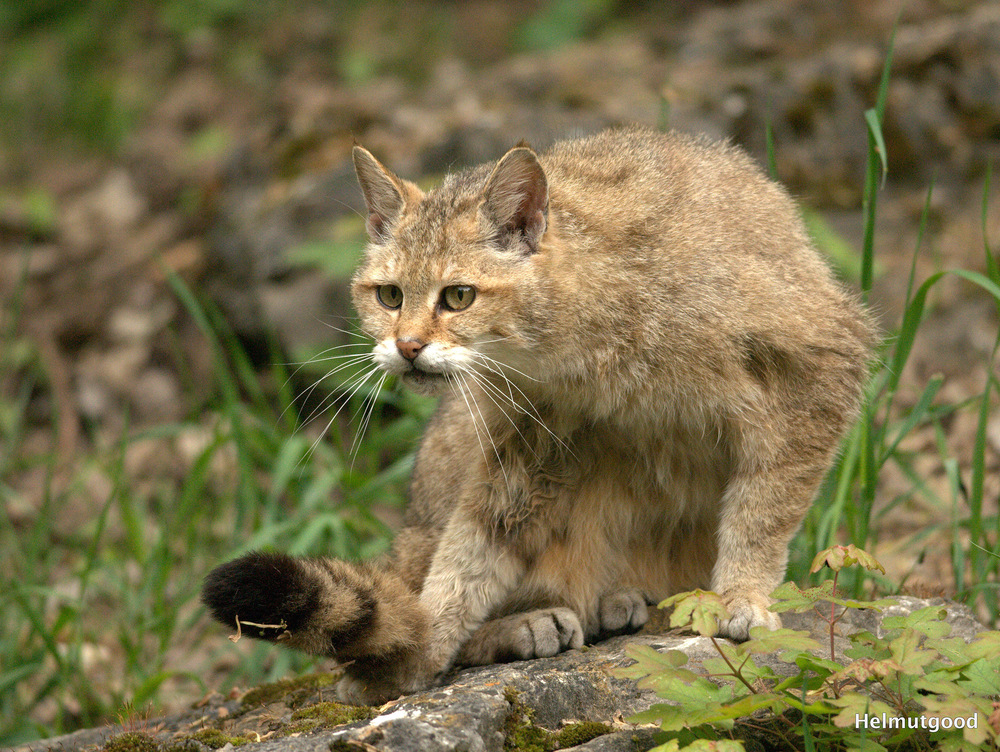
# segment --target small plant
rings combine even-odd
[[[628,653],[637,663],[618,672],[620,676],[639,679],[639,686],[653,690],[668,703],[658,704],[630,719],[636,723],[657,723],[669,736],[657,750],[741,750],[750,739],[777,750],[997,750],[1000,727],[1000,631],[982,632],[969,642],[951,635],[944,607],[930,606],[904,616],[884,616],[880,634],[862,630],[849,636],[850,646],[838,653],[835,627],[849,609],[883,609],[895,602],[888,599],[868,601],[839,597],[835,580],[844,568],[857,564],[870,571],[883,569],[872,556],[853,546],[834,546],[817,554],[811,570],[832,569],[835,578],[804,590],[790,582],[773,592],[775,612],[815,610],[828,624],[829,644],[824,647],[806,631],[751,629],[751,639],[741,645],[716,639],[718,620],[728,615],[719,595],[702,591],[678,594],[659,605],[673,608],[670,626],[688,628],[710,639],[719,657],[704,661],[705,677],[685,667],[687,655],[672,649],[662,654],[646,646],[631,646]],[[775,652],[791,671],[780,674],[757,657]]]

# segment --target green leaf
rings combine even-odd
[[[860,276],[861,263],[859,250],[833,227],[820,212],[806,207],[802,207],[802,217],[808,233],[816,246],[826,257],[841,277],[855,282]],[[882,274],[882,265],[876,263],[874,271],[876,278]]]
[[[734,719],[747,717],[763,710],[769,710],[775,714],[781,714],[786,708],[785,696],[774,692],[763,692],[754,694],[749,694],[724,706],[722,710],[728,718]]]
[[[637,723],[658,724],[663,731],[680,731],[712,723],[728,728],[732,726],[731,716],[725,712],[723,705],[719,703],[709,703],[691,707],[667,704],[658,704],[629,718],[630,723]]]
[[[674,725],[678,718],[684,715],[685,711],[677,705],[662,703],[651,705],[648,709],[635,714],[628,718],[629,722],[635,724],[654,724],[659,725],[666,730],[675,730]]]
[[[943,384],[944,378],[940,375],[934,375],[930,379],[919,400],[896,430],[895,437],[892,442],[882,453],[879,465],[884,465],[896,450],[899,445],[925,417],[930,410],[935,397]]]
[[[628,646],[625,651],[627,656],[636,661],[633,665],[612,670],[613,675],[619,678],[640,679],[655,673],[666,671],[676,672],[688,662],[688,657],[682,651],[672,650],[660,652],[646,645],[633,644]],[[684,671],[691,676],[697,676],[692,671]]]
[[[869,736],[862,736],[859,734],[856,736],[849,736],[843,740],[846,745],[845,749],[849,752],[888,752],[888,750],[884,745],[880,744]]]
[[[974,659],[968,655],[968,643],[963,639],[959,637],[951,637],[945,638],[930,638],[925,641],[924,646],[939,652],[943,657],[956,664],[965,664]]]
[[[973,640],[966,647],[966,654],[972,658],[995,658],[1000,655],[1000,631],[990,631],[977,634]]]
[[[891,655],[900,666],[903,672],[918,675],[923,674],[923,667],[935,659],[936,655],[934,651],[921,649],[920,644],[921,638],[917,632],[908,630],[890,642],[889,647]]]
[[[689,711],[693,711],[731,701],[734,696],[733,686],[725,685],[721,686],[703,677],[695,675],[692,679],[680,676],[675,673],[661,672],[641,679],[638,686],[644,689],[652,689],[659,696],[677,703]]]
[[[801,668],[816,673],[820,678],[824,678],[843,669],[843,666],[835,661],[805,653],[797,655],[794,660],[795,664]]]
[[[850,635],[849,639],[853,646],[843,651],[846,656],[853,659],[868,658],[879,659],[889,657],[888,643],[886,639],[875,636],[869,631],[865,630]]]
[[[677,738],[673,738],[664,743],[653,748],[650,752],[679,752],[679,746],[680,742]]]
[[[884,714],[888,717],[896,717],[895,709],[883,702],[871,698],[858,692],[846,692],[838,698],[832,698],[828,700],[829,704],[840,709],[839,713],[833,717],[833,723],[840,728],[856,728],[858,717],[879,718]]]
[[[859,736],[850,736],[845,739],[846,749],[850,752],[887,752],[887,748],[883,745],[875,741],[870,737],[863,737]]]
[[[837,682],[851,678],[862,684],[872,679],[884,679],[903,670],[903,667],[893,659],[881,660],[862,659],[854,661],[829,677],[829,682]]]
[[[981,744],[968,741],[963,738],[956,736],[951,736],[937,741],[937,748],[938,752],[982,752],[983,748]]]
[[[951,631],[951,625],[944,621],[947,616],[947,609],[936,606],[930,606],[918,610],[906,616],[886,616],[882,622],[884,629],[900,629],[911,628],[929,637],[938,638],[948,635]]]
[[[949,695],[959,695],[964,696],[968,693],[956,683],[961,670],[954,667],[947,668],[929,673],[924,676],[914,678],[913,683],[914,689],[926,694]]]
[[[964,668],[962,672],[963,678],[958,681],[959,685],[976,694],[986,696],[1000,695],[1000,657],[990,659],[979,659]]]
[[[814,558],[809,571],[814,573],[819,571],[824,565],[837,572],[844,568],[858,564],[870,571],[878,571],[885,575],[885,569],[872,555],[852,544],[845,545],[836,545],[819,552]]]
[[[770,667],[757,665],[753,660],[746,660],[746,656],[735,661],[731,660],[734,666],[738,669],[740,674],[748,683],[753,684],[759,681],[774,681],[780,678]],[[727,663],[721,658],[709,658],[702,663],[704,668],[712,677],[722,677],[731,682],[738,681]],[[733,687],[738,692],[743,695],[747,690],[741,682]]]
[[[971,718],[978,715],[974,728],[970,728],[968,723],[962,731],[962,737],[967,741],[981,745],[990,737],[991,732],[989,720],[992,711],[992,703],[990,699],[983,697],[928,696],[921,699],[925,709],[924,715],[930,718]]]
[[[665,608],[672,605],[674,610],[670,618],[670,627],[675,628],[690,627],[693,631],[704,636],[715,636],[718,632],[718,621],[729,617],[728,611],[721,597],[710,591],[696,590],[675,595],[659,603],[659,608]]]
[[[875,144],[875,150],[879,158],[881,165],[881,187],[884,187],[888,170],[886,150],[882,132],[879,113],[873,108],[865,111],[864,116],[870,132]]]
[[[827,598],[833,596],[833,581],[827,580],[820,585],[801,590],[795,582],[787,582],[781,585],[772,592],[771,597],[776,601],[769,610],[780,613],[788,611],[801,612],[808,611]]]
[[[870,600],[861,600],[850,598],[830,597],[828,601],[846,608],[861,609],[871,609],[880,612],[884,609],[898,605],[898,601],[891,597],[887,597]]]
[[[711,739],[699,739],[681,749],[681,752],[742,752],[745,748],[742,741],[729,739],[709,740]]]
[[[753,627],[750,631],[751,639],[741,645],[742,650],[751,654],[773,653],[779,651],[800,651],[821,650],[822,646],[818,641],[812,638],[808,630],[798,630],[786,629],[770,630],[765,627]]]

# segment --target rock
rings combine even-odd
[[[641,644],[659,651],[680,650],[689,656],[688,667],[698,672],[704,659],[717,655],[709,637],[647,633],[613,638],[602,643],[549,658],[454,671],[447,684],[372,709],[354,708],[330,702],[335,677],[330,674],[311,675],[252,690],[238,700],[223,701],[217,694],[202,706],[180,714],[142,724],[161,743],[177,743],[193,737],[220,746],[233,739],[250,752],[338,752],[350,750],[385,750],[395,752],[461,750],[472,752],[498,752],[526,739],[559,739],[560,747],[597,752],[620,752],[650,749],[655,744],[654,729],[629,725],[626,719],[660,700],[652,691],[639,689],[632,680],[617,678],[613,670],[632,664],[626,649]],[[851,610],[840,623],[836,639],[838,652],[849,645],[845,635],[861,630],[879,633],[883,616],[900,616],[934,604],[946,608],[953,635],[968,640],[986,628],[976,622],[968,607],[938,599],[924,600],[903,596],[883,612]],[[105,727],[33,743],[15,752],[39,752],[44,749],[72,752],[99,746],[123,730],[119,727]],[[814,612],[783,615],[785,627],[805,629],[826,640],[825,624]],[[763,661],[780,674],[791,674],[797,669],[774,656],[765,656]],[[653,624],[664,621],[658,613]]]

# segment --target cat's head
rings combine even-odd
[[[536,262],[548,224],[548,184],[535,153],[525,145],[512,148],[491,170],[488,166],[448,176],[441,186],[427,193],[393,174],[362,147],[354,147],[354,164],[368,210],[367,228],[370,239],[363,262],[353,278],[352,295],[364,331],[375,339],[374,360],[386,372],[401,376],[407,386],[424,393],[439,393],[451,382],[520,372],[531,378],[531,352],[542,327],[537,308],[543,288]]]

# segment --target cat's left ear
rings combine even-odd
[[[498,163],[486,183],[482,207],[488,218],[497,224],[504,233],[520,235],[532,253],[538,251],[540,241],[547,227],[548,203],[547,179],[534,151],[525,145],[519,145],[508,152]]]

